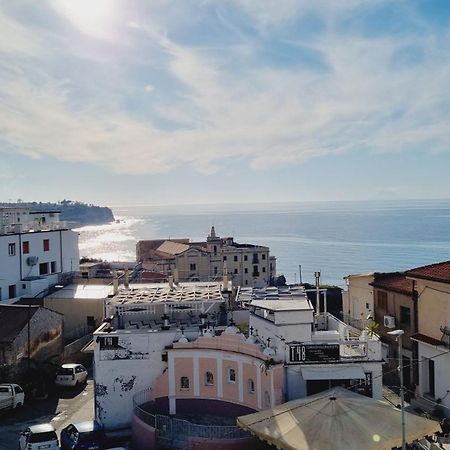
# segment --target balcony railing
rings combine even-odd
[[[149,412],[148,409],[154,410],[151,400],[151,389],[149,388],[138,393],[133,397],[134,411],[135,415],[145,423],[157,430],[158,441],[162,444],[166,444],[169,442],[179,445],[186,446],[190,437],[196,437],[205,438],[213,440],[226,439],[236,439],[250,437],[249,433],[236,426],[212,425],[204,425],[196,424],[186,420],[166,415]]]

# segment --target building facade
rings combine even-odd
[[[255,287],[261,287],[269,285],[276,275],[276,257],[270,256],[269,247],[250,244],[237,244],[232,237],[222,238],[216,235],[214,227],[212,227],[210,234],[205,242],[190,242],[189,239],[141,241],[137,242],[136,253],[137,261],[142,263],[144,268],[168,275],[173,274],[179,281],[199,281],[220,280],[225,269],[233,281],[233,285]]]
[[[407,271],[406,275],[414,284],[414,288],[417,293],[418,319],[418,333],[412,335],[412,339],[418,344],[418,362],[419,380],[416,392],[418,398],[422,400],[422,406],[428,409],[440,410],[440,412],[450,418],[450,383],[448,375],[450,371],[450,261],[417,268]]]
[[[67,229],[65,222],[59,222],[59,212],[36,213],[28,211],[24,208],[0,208],[0,214],[3,222],[0,228],[0,301],[8,301],[13,302],[22,296],[37,296],[46,291],[50,286],[59,283],[64,276],[73,274],[79,269],[78,233]]]

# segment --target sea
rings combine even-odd
[[[450,260],[450,200],[392,200],[388,201],[309,202],[289,203],[162,206],[118,206],[112,208],[117,222],[103,225],[78,228],[80,235],[80,256],[94,257],[110,261],[135,260],[135,247],[138,240],[149,239],[188,238],[192,240],[205,240],[210,231],[211,225],[215,226],[216,234],[222,237],[233,236],[236,242],[269,246],[271,254],[277,257],[277,274],[283,274],[291,284],[300,281],[314,283],[314,271],[320,271],[322,283],[344,286],[344,277],[349,274],[377,271],[400,271],[440,261]]]

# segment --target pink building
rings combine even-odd
[[[254,343],[252,338],[247,339],[234,327],[228,327],[223,335],[215,337],[209,336],[201,337],[190,343],[184,336],[167,351],[168,368],[153,385],[152,397],[163,409],[171,414],[193,412],[233,417],[248,411],[256,411],[274,406],[282,403],[284,399],[284,370],[281,361],[265,354],[260,345]]]

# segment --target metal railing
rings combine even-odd
[[[136,416],[148,425],[158,430],[158,440],[166,442],[168,441],[182,443],[187,443],[189,437],[197,437],[211,439],[235,439],[249,437],[249,433],[234,425],[208,425],[196,424],[186,420],[161,414],[155,414],[146,410],[151,404],[151,387],[135,394],[133,398],[134,412]]]

